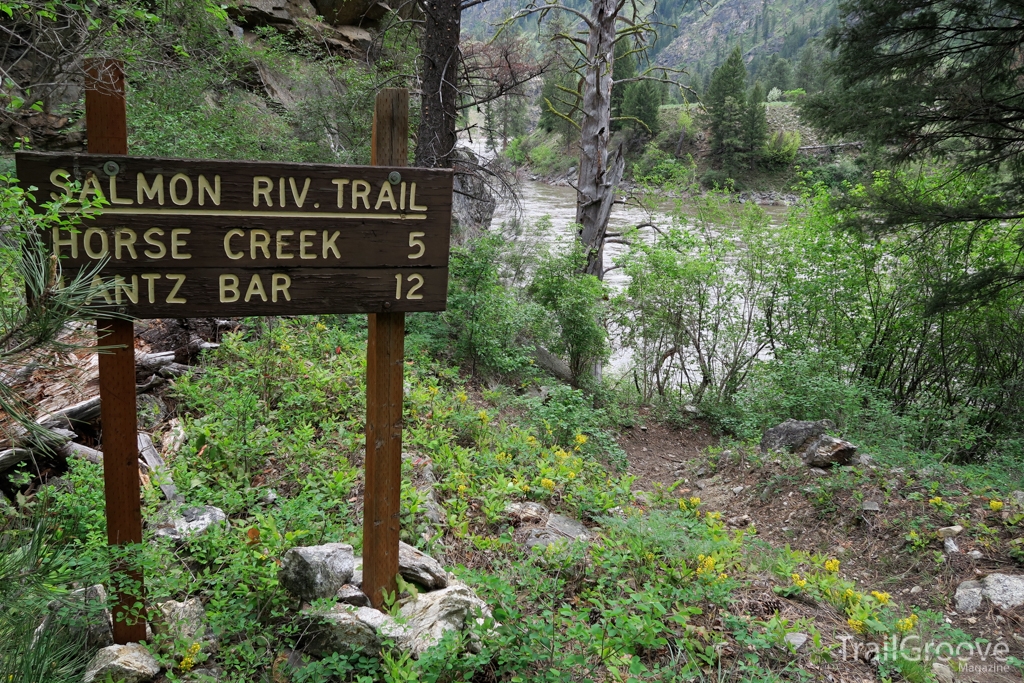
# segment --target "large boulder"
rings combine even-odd
[[[197,598],[190,598],[182,602],[171,600],[156,604],[157,612],[150,624],[155,634],[163,636],[170,641],[176,640],[194,643],[204,638],[206,634],[206,613],[201,601]]]
[[[104,648],[114,644],[111,613],[107,606],[107,594],[102,584],[97,584],[89,587],[75,590],[62,599],[51,601],[48,606],[48,613],[34,635],[38,639],[47,630],[57,627],[68,628],[68,638],[75,641],[85,640],[86,649]]]
[[[88,664],[82,683],[104,683],[109,680],[118,683],[141,683],[155,678],[160,673],[160,667],[155,658],[144,645],[131,643],[124,645],[114,645],[101,649]]]
[[[447,573],[441,565],[436,560],[408,544],[399,542],[399,572],[403,579],[410,581],[428,590],[442,589],[448,585],[448,578]]]
[[[282,586],[292,594],[304,601],[334,597],[342,587],[351,580],[356,565],[352,545],[337,543],[330,543],[325,545],[291,548],[284,555],[278,577]]]
[[[326,21],[336,26],[345,25],[365,25],[376,21],[384,17],[389,10],[388,4],[374,0],[313,0],[317,13],[323,16]]]
[[[238,23],[250,28],[268,25],[281,29],[294,27],[300,19],[314,19],[317,13],[312,4],[307,0],[241,0],[228,8],[229,16]]]
[[[765,453],[773,451],[787,450],[792,453],[800,450],[812,440],[819,437],[835,427],[834,423],[830,420],[808,421],[801,421],[793,419],[788,419],[782,423],[765,431],[760,444],[761,451]]]
[[[823,434],[806,446],[799,455],[807,466],[825,468],[835,465],[846,465],[851,463],[857,449],[855,445],[847,441]]]
[[[960,614],[972,614],[980,609],[985,598],[998,607],[1005,610],[1013,609],[1024,605],[1024,576],[995,573],[986,576],[979,581],[964,581],[959,585],[955,594],[956,608]]]
[[[392,638],[401,641],[405,634],[405,629],[396,623],[392,617],[368,607],[356,607],[338,604],[327,610],[304,610],[302,619],[304,631],[308,638],[306,651],[315,656],[322,657],[337,653],[362,652],[368,654],[377,654],[380,650],[382,637]]]
[[[418,657],[441,639],[445,632],[463,630],[473,623],[482,624],[484,619],[492,616],[488,606],[465,584],[454,584],[442,590],[417,595],[405,601],[400,610],[400,615],[405,621],[406,633],[399,646],[410,652],[413,656]]]
[[[581,522],[559,514],[549,514],[544,526],[528,529],[524,538],[525,545],[531,549],[537,548],[545,549],[549,546],[557,544],[566,544],[578,541],[585,542],[590,541],[590,532]]]

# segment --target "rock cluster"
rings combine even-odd
[[[278,579],[289,592],[307,602],[320,598],[331,598],[336,602],[328,608],[308,606],[303,610],[301,622],[305,652],[320,658],[338,652],[378,653],[386,641],[417,658],[449,631],[460,631],[484,622],[492,615],[486,604],[466,585],[452,582],[444,568],[433,558],[410,545],[401,542],[399,550],[399,572],[402,577],[424,591],[412,595],[402,602],[397,619],[371,608],[367,597],[360,589],[363,573],[356,569],[363,561],[353,556],[351,546],[335,543],[292,549],[285,554]]]
[[[978,581],[971,580],[962,582],[958,587],[955,594],[956,608],[960,614],[973,614],[981,608],[985,599],[1002,610],[1011,610],[1024,605],[1024,576],[994,573],[986,576]]]
[[[857,447],[852,443],[827,434],[836,427],[831,420],[803,421],[788,419],[782,423],[765,431],[759,447],[763,453],[783,450],[800,455],[801,459],[808,467],[825,468],[835,465],[849,465],[855,462]],[[871,461],[865,456],[860,457],[865,463]]]

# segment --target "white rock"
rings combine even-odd
[[[542,504],[530,501],[523,502],[511,502],[507,504],[504,510],[505,515],[523,522],[541,522],[548,516],[549,510]]]
[[[731,489],[733,493],[738,495],[739,494],[744,490],[744,486],[737,486]]]
[[[876,501],[870,500],[866,500],[862,502],[861,507],[862,511],[871,511],[875,512],[880,511],[880,504]]]
[[[429,590],[441,589],[448,585],[447,573],[441,565],[436,560],[408,544],[400,541],[398,562],[400,575],[406,580],[413,582]]]
[[[947,554],[952,554],[959,553],[959,549],[954,539],[952,538],[945,538],[943,541],[944,549]]]
[[[200,506],[181,509],[180,514],[172,515],[166,523],[155,531],[155,536],[170,538],[176,541],[180,541],[190,536],[202,534],[212,527],[226,522],[227,516],[221,509],[211,506]]]
[[[972,550],[968,554],[971,559],[976,560],[981,560],[983,557],[983,552],[976,550]]]
[[[912,595],[920,593],[923,590],[921,586],[916,585],[910,589],[910,594]]]
[[[317,546],[291,548],[282,557],[282,567],[278,575],[279,581],[285,589],[303,601],[311,601],[318,598],[327,598],[335,596],[341,587],[351,580],[355,565],[352,545],[338,543],[330,543]]]
[[[407,600],[400,609],[400,616],[404,619],[407,632],[402,647],[417,657],[439,641],[445,632],[464,630],[469,619],[476,619],[477,623],[483,623],[483,619],[491,617],[491,612],[487,606],[468,586],[461,584],[453,584],[446,588],[438,591],[421,594]]]
[[[354,608],[348,605],[335,605],[330,611],[310,610],[303,610],[304,631],[312,637],[305,650],[315,656],[321,657],[336,653],[354,652],[358,651],[373,654],[379,652],[381,645],[377,627],[360,619],[356,610],[368,610],[377,614],[381,614],[366,607]]]
[[[954,683],[954,674],[951,668],[944,664],[936,662],[932,664],[932,672],[938,683]]]
[[[1001,609],[1008,610],[1024,605],[1024,576],[995,573],[989,575],[978,581],[964,581],[958,586],[955,596],[957,611],[962,614],[971,614],[977,611],[982,605],[982,599],[986,598]]]
[[[152,622],[153,631],[157,634],[167,636],[172,640],[195,642],[203,637],[206,627],[206,612],[199,598],[190,598],[183,602],[172,600],[157,604],[158,615]],[[166,642],[168,647],[172,646],[172,642]]]
[[[104,682],[109,679],[118,683],[140,683],[151,680],[160,673],[160,667],[153,656],[145,646],[134,643],[123,645],[114,645],[101,649],[92,659],[86,669],[83,683]]]
[[[1014,503],[1016,507],[1024,509],[1024,491],[1019,490],[1015,490],[1009,494],[1009,498]]]
[[[984,577],[981,581],[983,588],[984,595],[993,603],[1004,610],[1014,609],[1024,604],[1024,576],[1010,575],[995,573]]]
[[[963,527],[959,525],[955,525],[938,529],[937,533],[942,539],[953,538],[960,534],[963,530]]]
[[[784,637],[785,642],[791,646],[793,650],[798,650],[808,641],[809,637],[808,635],[800,632],[788,632]]]

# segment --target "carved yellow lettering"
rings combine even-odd
[[[252,230],[250,233],[250,258],[256,260],[256,250],[259,249],[263,251],[263,257],[269,259],[270,255],[269,244],[270,246],[270,235],[268,231],[264,230]]]
[[[406,192],[407,186],[405,181],[400,182],[399,208],[399,210],[403,211],[405,210]]]
[[[213,204],[219,206],[221,202],[221,178],[218,174],[214,176],[214,184],[212,188],[205,176],[200,175],[198,181],[198,191],[199,193],[198,202],[200,206],[204,206],[204,195],[210,198]]]
[[[410,184],[409,205],[409,209],[413,211],[427,211],[427,206],[416,205],[416,183],[414,182]]]
[[[309,253],[308,250],[313,247],[313,242],[306,238],[315,236],[316,232],[317,231],[311,230],[303,230],[299,232],[300,238],[299,242],[300,250],[300,259],[308,260],[311,259],[316,259],[315,253]]]
[[[352,209],[358,209],[358,200],[362,199],[365,208],[369,210],[370,206],[369,201],[369,193],[371,189],[370,183],[364,180],[356,180],[352,182]]]
[[[87,195],[93,195],[100,199],[106,199],[101,187],[98,179],[94,173],[90,172],[89,171],[83,184],[79,199],[79,202],[84,203],[87,199]]]
[[[131,205],[135,203],[129,198],[121,198],[117,196],[117,177],[112,175],[113,176],[109,176],[109,199],[112,205]]]
[[[193,187],[191,179],[186,175],[182,173],[178,173],[173,176],[169,183],[169,192],[172,202],[176,205],[180,206],[187,205],[191,200],[193,196]],[[178,185],[183,182],[185,185],[185,193],[184,197],[179,197],[177,190]]]
[[[277,302],[279,293],[283,294],[284,300],[291,301],[289,290],[291,283],[291,278],[286,274],[275,273],[272,277],[272,302]]]
[[[303,188],[301,193],[298,193],[296,183],[294,177],[289,177],[289,183],[293,200],[298,208],[302,208],[311,182],[310,178],[306,178]]]
[[[334,231],[332,235],[328,239],[328,231],[324,230],[322,234],[322,257],[326,259],[328,256],[328,251],[333,252],[335,258],[340,258],[340,252],[336,244],[336,241],[340,234],[340,231]]]
[[[166,254],[166,248],[162,242],[157,238],[161,237],[165,234],[163,230],[159,228],[151,228],[144,233],[143,238],[146,243],[151,246],[157,248],[156,251],[148,249],[142,253],[150,259],[158,259],[163,258]]]
[[[86,300],[86,305],[91,304],[93,299],[96,295],[101,295],[107,304],[113,304],[113,300],[110,295],[106,283],[100,278],[98,274],[94,274],[91,283],[92,292]]]
[[[58,168],[51,172],[49,179],[51,183],[62,190],[67,197],[71,197],[71,190],[67,181],[70,179],[70,173],[65,169]],[[55,201],[60,198],[56,193],[50,192],[51,199]]]
[[[78,258],[78,254],[77,231],[73,230],[68,230],[70,237],[67,239],[60,239],[61,228],[54,227],[52,230],[54,254],[59,258],[61,256],[60,247],[65,246],[70,246],[71,250],[71,256],[74,260]]]
[[[244,236],[244,231],[240,229],[232,229],[227,232],[223,240],[224,251],[226,256],[230,259],[235,260],[241,259],[244,255],[244,252],[236,252],[232,250],[230,242],[233,237],[238,236]]]
[[[157,273],[145,273],[140,277],[147,282],[147,291],[148,303],[155,303],[155,281],[161,278],[161,275]]]
[[[347,179],[333,179],[331,183],[337,185],[337,206],[340,210],[344,205],[344,188],[350,181]],[[52,182],[52,175],[51,180]]]
[[[246,292],[244,299],[245,302],[249,302],[254,295],[258,294],[262,301],[266,302],[267,298],[265,290],[259,274],[253,275]]]
[[[260,204],[259,200],[261,196],[264,198],[268,206],[273,207],[273,200],[271,196],[271,192],[273,187],[273,181],[267,176],[255,176],[253,180],[253,206],[258,208]]]
[[[395,199],[391,183],[386,180],[382,185],[378,195],[374,210],[379,210],[384,202],[386,201],[390,204],[392,211],[396,211],[398,207]]]
[[[285,183],[285,178],[280,176],[278,185],[279,187],[279,203],[282,208],[286,206]]]
[[[157,198],[158,205],[164,205],[164,190],[163,175],[158,173],[151,186],[147,181],[143,173],[137,173],[137,201],[140,205],[144,203],[144,197],[150,199]]]
[[[294,258],[294,254],[285,252],[284,250],[289,244],[285,238],[294,234],[294,231],[290,230],[279,230],[276,234],[275,242],[276,248],[276,258],[284,260]]]
[[[232,274],[221,274],[219,277],[220,293],[219,300],[223,303],[230,303],[238,301],[240,294],[238,287],[239,283],[238,277]]]
[[[179,290],[187,278],[184,274],[166,274],[166,277],[176,282],[166,299],[166,303],[181,304],[187,303],[185,298],[177,296]]]
[[[120,260],[122,259],[121,253],[123,248],[126,248],[133,260],[138,258],[136,253],[135,244],[137,240],[137,235],[133,230],[126,228],[119,228],[114,232],[115,252],[115,259]]]
[[[106,232],[98,228],[89,228],[84,232],[83,243],[87,257],[98,260],[107,256],[109,252],[108,238]],[[99,236],[100,240],[100,250],[93,249],[93,237]]]
[[[139,300],[139,279],[138,275],[131,275],[131,287],[128,288],[123,277],[119,275],[114,277],[114,284],[115,300],[117,304],[122,304],[122,292],[128,298],[131,303],[137,304]]]
[[[171,229],[171,255],[172,259],[183,260],[191,259],[191,254],[179,251],[179,249],[186,246],[186,242],[179,237],[191,234],[191,229]]]

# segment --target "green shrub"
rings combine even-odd
[[[801,143],[801,137],[799,131],[777,131],[770,138],[762,150],[762,159],[764,164],[772,169],[787,166],[794,161]]]

